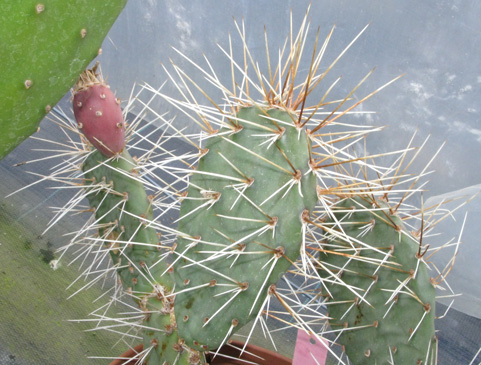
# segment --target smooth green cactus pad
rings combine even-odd
[[[293,116],[286,111],[256,107],[239,109],[230,135],[225,127],[206,141],[204,153],[191,179],[187,195],[181,203],[177,257],[175,268],[177,291],[175,309],[179,331],[188,344],[195,347],[214,349],[221,345],[227,336],[257,316],[260,308],[268,294],[269,286],[276,283],[280,277],[298,257],[302,246],[304,218],[309,216],[317,201],[315,176],[309,169],[309,145],[305,130],[296,128],[293,123]],[[274,139],[270,147],[260,142],[259,135],[273,133]],[[198,287],[202,290],[181,291]]]
[[[320,275],[325,278],[323,294],[329,297],[328,306],[331,328],[340,332],[339,340],[351,361],[356,364],[424,364],[431,360],[435,362],[436,342],[434,325],[435,309],[435,289],[429,275],[427,265],[420,251],[419,239],[410,234],[400,218],[390,210],[388,203],[365,196],[342,200],[333,207],[335,219],[330,219],[325,222],[328,240],[324,246],[325,254],[320,255],[321,268]]]
[[[0,42],[2,49],[0,53],[0,65],[2,69],[2,77],[0,91],[0,127],[2,131],[0,135],[0,158],[2,158],[37,129],[39,123],[48,112],[68,91],[73,85],[84,68],[98,55],[99,49],[107,33],[125,5],[127,0],[98,1],[94,0],[24,0],[20,1],[0,1]]]

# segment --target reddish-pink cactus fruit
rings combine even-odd
[[[83,72],[76,84],[73,91],[73,108],[75,117],[79,127],[87,139],[105,156],[110,157],[121,152],[125,144],[125,124],[121,109],[118,100],[108,86],[96,72],[97,65],[90,69]]]

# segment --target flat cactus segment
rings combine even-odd
[[[112,25],[124,7],[127,0],[98,1],[94,0],[24,0],[20,1],[0,1],[0,43],[2,47],[0,54],[0,64],[3,70],[0,91],[0,127],[2,131],[0,135],[0,158],[2,158],[37,129],[39,123],[48,112],[68,91],[73,85],[82,71],[98,54],[101,44]]]
[[[173,296],[169,296],[173,287],[173,281],[167,271],[169,267],[165,261],[159,260],[160,252],[159,237],[154,229],[147,224],[153,220],[152,203],[136,173],[136,163],[126,150],[114,158],[109,159],[98,151],[91,153],[84,162],[83,167],[87,187],[91,186],[87,196],[91,207],[95,209],[95,215],[98,221],[100,238],[110,250],[114,264],[118,265],[117,271],[127,292],[135,298],[138,305],[145,314],[143,337],[145,349],[149,349],[150,363],[178,362],[180,364],[188,364],[191,357],[200,357],[198,353],[182,346],[179,340],[173,313]]]
[[[337,223],[332,219],[325,222],[329,240],[325,243],[325,253],[320,253],[321,275],[324,279],[324,287],[323,294],[329,296],[328,307],[331,328],[335,331],[342,331],[338,340],[344,347],[349,359],[356,364],[411,364],[428,363],[435,360],[436,343],[434,326],[435,306],[435,289],[431,282],[427,266],[419,252],[419,241],[408,233],[401,219],[390,211],[388,203],[381,201],[375,201],[365,196],[342,200],[333,207]]]
[[[216,349],[232,333],[256,317],[268,294],[269,287],[277,281],[298,257],[303,241],[303,216],[313,209],[317,201],[315,176],[309,169],[309,147],[305,131],[294,128],[292,115],[286,111],[252,107],[240,109],[233,120],[232,135],[225,128],[206,140],[204,154],[191,178],[187,194],[181,203],[178,244],[176,249],[175,266],[176,292],[175,310],[180,335],[189,345],[199,349]],[[266,141],[266,135],[274,135],[275,142],[269,147]]]
[[[98,150],[88,156],[82,167],[85,174],[86,183],[93,185],[87,196],[91,207],[95,209],[96,216],[99,220],[98,224],[109,224],[99,232],[101,237],[105,237],[105,242],[110,248],[114,263],[123,268],[118,270],[123,283],[133,291],[142,292],[151,292],[152,284],[146,280],[146,276],[140,274],[138,268],[133,268],[132,263],[143,263],[141,267],[150,267],[158,258],[159,238],[155,230],[145,224],[153,219],[153,215],[151,203],[143,185],[136,175],[136,164],[127,151],[123,151],[118,157],[110,159],[102,155]],[[162,280],[169,290],[173,287],[169,281],[169,277],[165,276]],[[155,266],[157,270],[164,270],[168,267],[161,263]],[[104,188],[98,191],[98,184],[102,184]],[[127,260],[127,256],[132,261]]]

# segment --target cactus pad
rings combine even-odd
[[[338,341],[342,344],[350,360],[356,364],[385,364],[389,363],[404,364],[424,364],[435,359],[436,345],[434,325],[435,307],[435,289],[431,282],[426,263],[419,251],[419,241],[407,231],[401,219],[391,211],[388,203],[365,196],[342,200],[333,208],[335,218],[325,222],[328,238],[320,257],[321,267],[320,274],[325,278],[323,294],[329,297],[328,308],[331,328],[340,333]]]
[[[0,90],[0,125],[2,132],[0,136],[0,159],[36,130],[40,121],[71,88],[84,68],[97,56],[102,42],[114,22],[125,5],[127,0],[98,1],[94,0],[24,0],[20,1],[0,1],[0,43],[2,47],[0,54],[0,64],[2,68],[2,86]]]
[[[295,127],[290,113],[276,109],[249,107],[238,110],[230,136],[227,129],[222,129],[207,140],[204,153],[191,179],[187,194],[181,204],[175,274],[177,290],[175,309],[180,334],[191,347],[202,349],[215,349],[225,341],[226,337],[257,316],[259,309],[267,297],[270,285],[275,284],[298,256],[303,242],[303,217],[314,208],[316,201],[315,176],[309,169],[309,148],[306,132]],[[258,137],[264,133],[278,133],[278,139],[268,148]]]
[[[126,292],[133,296],[140,308],[145,314],[143,337],[145,349],[150,348],[149,353],[153,363],[175,362],[177,357],[178,364],[188,364],[191,359],[201,359],[197,352],[184,348],[178,337],[173,312],[173,296],[168,297],[174,284],[169,274],[162,274],[168,267],[167,263],[158,260],[160,247],[159,237],[154,229],[145,224],[153,219],[152,205],[143,185],[136,175],[136,163],[125,150],[115,158],[108,159],[97,150],[88,156],[82,168],[85,174],[88,199],[91,207],[95,209],[97,224],[101,227],[99,235],[109,249],[113,261]]]
[[[159,238],[155,230],[151,227],[145,227],[144,222],[152,220],[153,216],[151,204],[142,183],[136,178],[135,173],[136,164],[126,150],[118,158],[108,159],[96,150],[89,155],[82,167],[85,174],[86,182],[91,184],[93,188],[92,192],[88,191],[88,197],[91,207],[95,209],[96,217],[101,218],[98,224],[108,224],[107,228],[102,228],[99,233],[105,240],[105,244],[109,246],[114,263],[123,268],[118,270],[123,283],[134,292],[148,292],[152,291],[152,286],[140,272],[144,269],[136,270],[131,267],[133,262],[143,262],[143,267],[149,267],[156,260],[155,255],[159,242]],[[128,242],[137,243],[143,243],[143,245],[129,245]],[[165,282],[169,282],[168,277],[161,279]],[[127,256],[131,258],[131,262],[127,261]],[[99,192],[99,184],[103,187]],[[171,283],[166,287],[171,288]]]

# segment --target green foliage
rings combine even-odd
[[[325,278],[323,294],[329,297],[328,308],[331,327],[335,330],[343,330],[339,339],[351,361],[356,364],[381,364],[394,363],[405,364],[428,363],[435,358],[436,347],[434,326],[435,308],[435,289],[430,279],[426,263],[419,251],[419,239],[410,234],[400,218],[392,212],[388,203],[381,200],[373,200],[368,195],[342,200],[333,207],[334,216],[323,224],[330,233],[328,242],[324,245],[325,253],[321,253],[320,260],[321,266],[320,275]]]
[[[96,0],[24,0],[20,1],[0,1],[0,42],[2,49],[0,53],[0,65],[2,69],[2,76],[0,91],[0,158],[2,158],[37,129],[39,123],[48,112],[73,85],[82,71],[97,55],[100,47],[107,33],[125,5],[127,0],[100,1]]]

